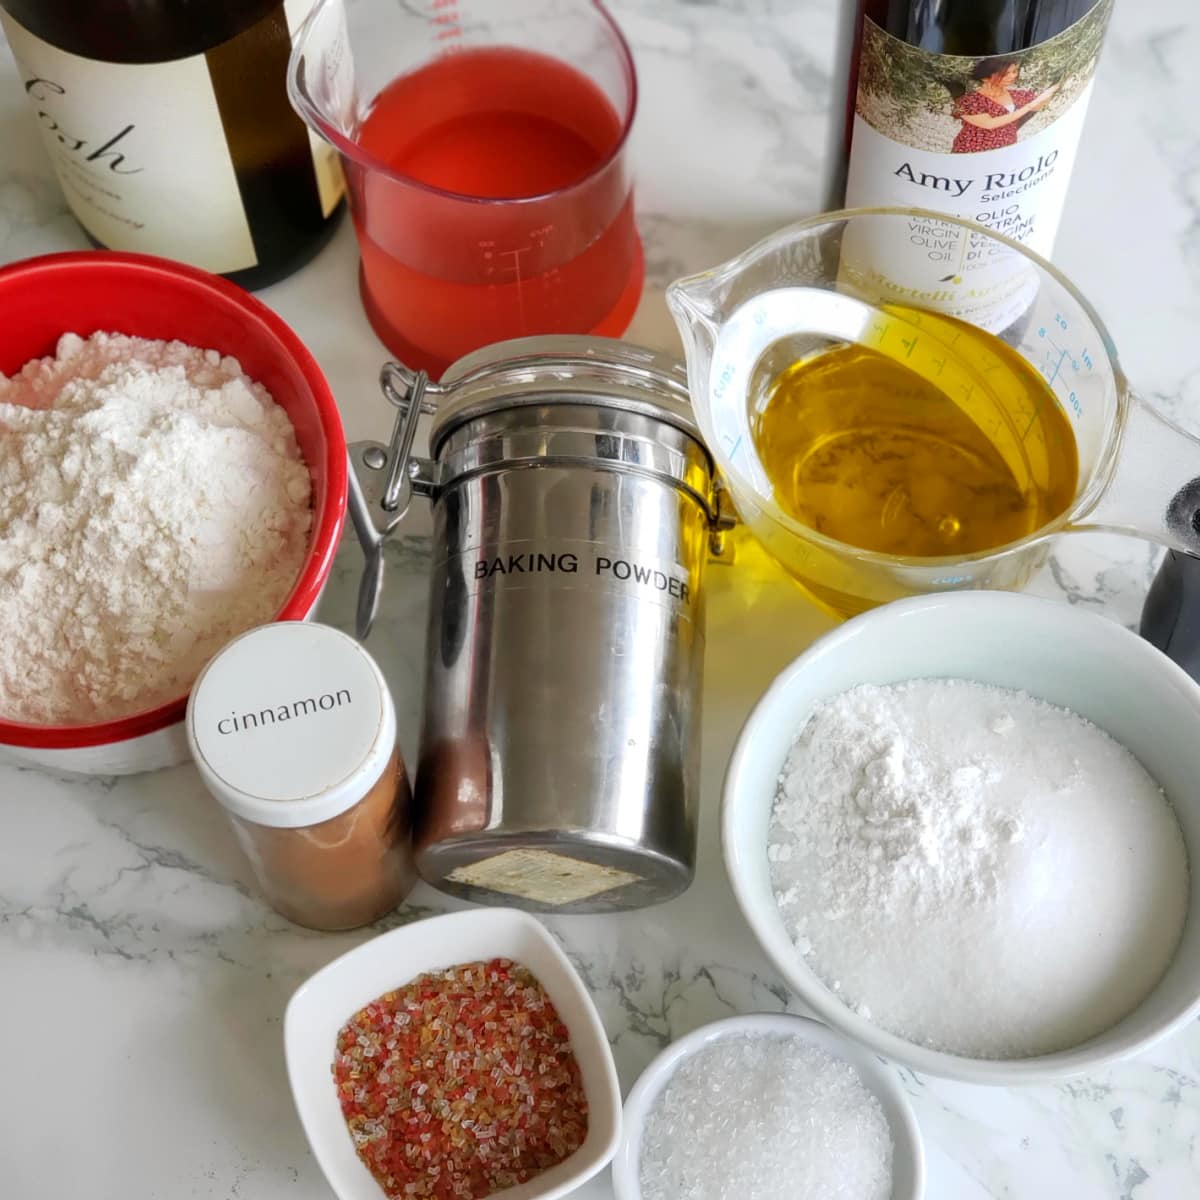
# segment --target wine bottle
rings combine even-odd
[[[345,189],[335,151],[310,133],[286,100],[286,72],[292,36],[315,3],[309,0],[0,0],[0,23],[14,53],[26,93],[70,207],[91,240],[103,247],[163,255],[225,275],[246,287],[262,287],[289,274],[311,258],[332,233]]]
[[[1049,256],[1060,217],[1113,0],[844,0],[838,64],[846,83],[847,106],[835,112],[828,205],[917,207],[974,220]]]

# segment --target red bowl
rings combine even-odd
[[[195,268],[149,256],[98,250],[50,255],[21,261],[0,269],[0,372],[11,375],[31,359],[52,355],[62,333],[114,332],[150,339],[179,341],[237,357],[248,376],[261,383],[289,416],[313,482],[313,523],[307,555],[297,582],[276,619],[305,619],[314,607],[330,571],[344,521],[347,495],[346,447],[340,415],[331,390],[317,362],[289,326],[267,306],[234,284]],[[166,704],[111,721],[71,726],[36,725],[0,719],[0,746],[28,748],[27,759],[58,758],[38,752],[102,746],[152,734],[184,719],[186,694]]]

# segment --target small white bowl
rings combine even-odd
[[[790,1014],[752,1014],[728,1018],[702,1026],[665,1048],[642,1073],[625,1102],[621,1142],[613,1163],[612,1177],[615,1200],[641,1200],[640,1175],[641,1140],[646,1120],[658,1097],[683,1061],[720,1039],[744,1034],[800,1037],[853,1067],[866,1088],[878,1099],[890,1127],[893,1143],[893,1188],[891,1200],[919,1200],[924,1188],[924,1158],[919,1130],[907,1097],[892,1072],[870,1054],[818,1022]]]
[[[332,1075],[337,1033],[346,1020],[370,1001],[424,973],[474,961],[504,957],[527,967],[542,984],[567,1028],[588,1103],[588,1132],[582,1145],[570,1158],[521,1185],[493,1193],[489,1200],[553,1200],[575,1189],[609,1163],[619,1141],[621,1116],[620,1092],[612,1053],[594,1005],[576,971],[543,925],[531,915],[513,909],[494,908],[468,911],[421,920],[376,937],[328,964],[297,988],[286,1009],[284,1035],[287,1068],[295,1105],[311,1148],[338,1200],[380,1200],[384,1193],[358,1157],[340,1108]]]
[[[731,758],[723,792],[722,841],[727,870],[738,904],[764,950],[790,988],[817,1017],[884,1057],[923,1073],[980,1084],[1007,1086],[1052,1081],[1085,1073],[1139,1052],[1194,1020],[1200,1009],[1200,688],[1183,670],[1145,641],[1110,620],[1060,603],[1013,593],[977,591],[917,597],[871,610],[821,638],[779,675],[748,717]],[[816,703],[861,684],[885,685],[921,677],[957,677],[1024,691],[1087,717],[1129,749],[1164,789],[1180,824],[1193,878],[1185,928],[1173,961],[1155,989],[1117,1025],[1076,1047],[1037,1057],[1000,1061],[976,1059],[927,1049],[882,1030],[858,1015],[822,983],[794,948],[774,900],[766,851],[768,827],[778,779],[792,742]]]

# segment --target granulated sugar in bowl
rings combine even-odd
[[[892,1143],[883,1110],[849,1065],[798,1038],[742,1035],[718,1040],[682,1063],[661,1093],[644,1124],[639,1171],[643,1200],[723,1200],[735,1194],[746,1200],[787,1200],[796,1194],[812,1200],[890,1200]]]
[[[729,1018],[701,1027],[666,1048],[644,1071],[626,1101],[621,1145],[612,1167],[616,1200],[916,1200],[921,1194],[924,1171],[919,1135],[905,1095],[891,1069],[817,1022],[786,1014],[753,1014]]]
[[[818,1016],[886,1057],[925,1073],[1002,1086],[1064,1078],[1138,1052],[1200,1013],[1200,897],[1188,874],[1200,860],[1200,688],[1156,649],[1110,620],[1019,594],[976,592],[906,600],[862,615],[818,641],[775,680],[744,726],[726,775],[722,831],[726,864],[739,906],[788,985]]]
[[[224,638],[265,620],[309,617],[328,576],[346,512],[346,447],[336,403],[319,366],[293,331],[268,306],[229,282],[184,265],[143,255],[91,251],[46,256],[0,267],[0,309],[14,317],[0,324],[0,404],[0,624],[23,631],[0,650],[0,758],[86,774],[126,774],[183,762],[188,755],[182,720],[191,679]]]

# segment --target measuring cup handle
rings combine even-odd
[[[1146,597],[1139,628],[1140,635],[1181,666],[1194,678],[1200,679],[1200,559],[1171,551],[1165,556]]]
[[[1107,483],[1102,484],[1095,502],[1072,522],[1073,529],[1104,530],[1137,535],[1189,554],[1200,556],[1200,440],[1184,431],[1136,395],[1130,395],[1124,427],[1110,453]]]

